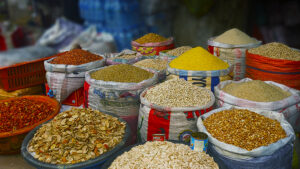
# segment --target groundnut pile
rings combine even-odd
[[[171,50],[166,53],[169,55],[176,56],[180,56],[181,55],[185,52],[193,48],[189,46],[181,46],[183,47],[179,47],[175,49]]]
[[[119,169],[124,168],[129,169],[136,169],[140,168],[147,169],[158,169],[169,168],[178,169],[182,168],[201,169],[218,169],[218,166],[210,156],[202,152],[197,152],[190,149],[187,145],[179,144],[175,144],[170,142],[164,141],[156,141],[154,142],[147,142],[143,145],[137,146],[133,148],[129,151],[116,158],[109,168],[110,169]]]
[[[126,126],[124,122],[120,122],[117,118],[100,112],[96,110],[74,108],[70,110],[63,112],[58,115],[50,122],[44,125],[39,129],[37,131],[29,144],[28,148],[29,152],[35,153],[34,158],[47,163],[56,164],[71,164],[85,161],[97,157],[113,148],[123,140]]]
[[[150,102],[161,106],[172,107],[191,107],[202,106],[207,104],[211,101],[211,97],[210,92],[208,89],[195,86],[188,82],[182,79],[171,79],[155,86],[155,87],[149,89],[145,95],[144,97]]]
[[[220,141],[229,144],[231,144],[249,151],[262,146],[266,146],[275,142],[287,136],[285,132],[278,121],[266,117],[257,113],[248,110],[240,109],[233,109],[229,110],[226,110],[219,112],[213,114],[204,120],[204,125],[209,133],[215,138]]]

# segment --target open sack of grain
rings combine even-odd
[[[60,102],[64,101],[69,95],[79,88],[83,87],[85,79],[85,72],[90,70],[104,66],[105,60],[103,57],[96,55],[84,50],[78,49],[74,49],[69,51],[57,54],[55,58],[53,58],[44,62],[46,73],[47,82],[49,87],[52,91],[55,98]]]
[[[148,56],[159,55],[159,52],[171,49],[175,48],[174,47],[174,41],[172,37],[170,38],[166,38],[157,34],[153,33],[149,33],[131,42],[132,48],[135,51],[139,52],[140,54]]]
[[[235,106],[251,108],[268,110],[275,111],[282,113],[288,121],[294,128],[296,131],[300,131],[300,114],[300,98],[299,91],[278,83],[270,81],[259,81],[246,78],[239,81],[226,81],[222,82],[217,86],[215,87],[215,91],[216,103],[218,107],[229,106]]]
[[[291,125],[284,118],[283,114],[273,111],[253,109],[230,106],[219,108],[203,115],[198,119],[197,124],[198,130],[207,134],[209,140],[210,154],[222,162],[221,164],[225,166],[224,168],[249,168],[253,167],[261,169],[282,168],[286,169],[291,168],[293,148],[293,143],[295,139],[294,131]],[[224,158],[230,159],[231,163],[224,161]],[[247,162],[249,166],[244,166]]]
[[[216,37],[213,37],[208,40],[208,51],[212,54],[219,57],[224,60],[227,60],[232,66],[233,64],[233,80],[239,80],[244,78],[245,76],[246,64],[245,65],[246,55],[246,50],[251,48],[258,47],[262,42],[250,37],[246,34],[238,29],[234,28],[233,28]]]
[[[164,82],[153,87],[147,89],[140,95],[141,103],[139,112],[138,127],[138,133],[141,141],[148,141],[153,139],[153,134],[165,134],[166,139],[175,140],[188,141],[191,133],[197,131],[196,125],[196,121],[199,116],[211,110],[215,100],[213,93],[210,90],[196,86],[182,79],[173,79]]]
[[[233,68],[231,65],[215,56],[211,54],[206,50],[201,47],[196,47],[187,51],[178,57],[174,59],[169,63],[167,71],[169,72],[167,79],[180,78],[190,82],[200,87],[205,87],[213,91],[215,86],[219,84],[221,81],[230,80],[233,78],[229,75]]]
[[[117,65],[113,65],[98,69],[94,69],[86,73],[86,80],[84,88],[85,107],[112,113],[119,116],[128,122],[133,132],[131,137],[133,143],[136,139],[137,121],[138,117],[140,101],[139,103],[139,99],[140,93],[146,88],[151,86],[157,83],[158,79],[156,72],[150,72],[140,68],[131,65],[125,64],[119,64]]]
[[[119,53],[117,53],[108,58],[107,57],[106,64],[109,65],[124,64],[132,64],[137,62],[142,59],[142,55],[135,51],[130,50],[126,49],[124,50]]]

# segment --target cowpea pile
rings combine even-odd
[[[150,102],[156,104],[160,106],[173,107],[192,107],[203,106],[207,104],[211,101],[211,97],[210,92],[208,89],[195,86],[188,82],[182,79],[173,79],[166,81],[154,87],[149,89],[146,93],[144,97]]]

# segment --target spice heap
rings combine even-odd
[[[248,35],[236,28],[232,28],[234,29],[231,29],[218,36],[218,37],[214,39],[214,41],[227,44],[238,45],[244,44],[257,43],[258,41],[248,36]]]
[[[126,54],[116,57],[112,58],[114,59],[132,59],[138,56],[135,55],[137,54]]]
[[[145,35],[134,41],[140,44],[151,43],[162,42],[167,40],[168,39],[164,37],[154,33],[149,33]]]
[[[121,122],[116,118],[102,113],[95,110],[74,108],[72,109],[61,113],[50,122],[44,125],[38,130],[29,144],[28,150],[31,152],[35,152],[34,158],[47,163],[56,164],[71,164],[85,161],[96,157],[104,153],[113,148],[120,143],[124,135],[126,126],[125,123]]]
[[[283,44],[275,42],[271,43],[270,43],[257,47],[258,48],[253,48],[249,50],[249,53],[256,54],[267,57],[276,59],[280,59],[296,61],[300,61],[300,52],[297,51],[292,49],[289,47]]]
[[[134,147],[129,151],[124,153],[120,156],[115,159],[109,168],[109,169],[136,168],[152,169],[173,168],[193,168],[218,169],[219,167],[210,156],[202,152],[198,152],[191,150],[189,146],[181,144],[176,144],[166,141],[157,141],[153,142],[146,142],[145,144]]]
[[[201,47],[197,47],[189,50],[181,55],[170,62],[170,67],[173,68],[185,70],[203,71],[207,71],[218,70],[226,69],[229,67],[228,63],[227,63],[215,56],[211,54],[206,50]]]
[[[0,103],[0,133],[5,132],[9,132],[24,128],[25,127],[30,126],[45,119],[50,115],[54,113],[54,108],[49,103],[25,98],[17,98],[12,100]]]
[[[227,93],[236,97],[248,100],[259,102],[272,102],[281,100],[291,96],[291,92],[285,91],[275,85],[269,84],[259,80],[251,80],[253,81],[249,81],[240,83],[231,83],[224,86],[222,90]]]
[[[226,110],[213,114],[204,120],[204,125],[209,133],[215,138],[222,142],[229,144],[231,144],[249,151],[262,146],[266,146],[286,137],[286,133],[285,132],[278,121],[268,118],[264,116],[248,110],[240,109],[232,109],[230,110]]]
[[[202,106],[207,104],[211,101],[211,97],[210,92],[208,89],[198,87],[182,79],[173,79],[166,81],[154,87],[149,89],[146,93],[144,97],[150,102],[161,106],[172,107],[191,107]]]
[[[119,64],[117,65],[109,66],[101,69],[92,73],[91,74],[91,78],[98,80],[108,81],[119,82],[134,83],[138,83],[142,81],[153,77],[154,74],[150,72],[132,65],[124,64]]]
[[[142,67],[158,70],[163,70],[167,68],[168,61],[163,60],[159,59],[146,59],[141,61],[140,61],[134,64],[134,66]]]
[[[102,60],[103,58],[103,57],[96,55],[84,50],[80,49],[73,49],[71,50],[66,52],[62,54],[58,54],[56,58],[54,58],[50,63],[54,64],[58,64],[75,65],[79,65],[91,62],[98,60]]]
[[[185,52],[193,48],[189,46],[181,46],[183,47],[179,47],[174,49],[167,52],[168,55],[176,56],[180,56],[181,55]]]

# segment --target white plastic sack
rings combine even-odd
[[[283,115],[283,114],[277,112],[271,111],[254,109],[244,108],[232,106],[228,106],[220,108],[219,108],[209,112],[203,115],[198,118],[197,125],[199,131],[207,134],[210,144],[212,144],[217,148],[220,150],[218,152],[226,156],[228,156],[234,158],[245,159],[253,157],[259,157],[268,155],[272,155],[275,151],[279,149],[285,145],[294,141],[295,140],[295,136],[294,131],[292,127],[285,119]],[[206,129],[203,123],[203,121],[211,115],[218,112],[225,110],[233,109],[234,108],[243,109],[247,109],[249,110],[265,116],[266,117],[279,121],[282,127],[286,133],[287,137],[280,140],[267,146],[262,146],[253,150],[249,151],[233,145],[222,142],[213,137]]]
[[[275,82],[269,81],[265,81],[266,83],[274,85],[280,88],[285,91],[291,92],[291,96],[279,101],[271,102],[257,102],[238,98],[227,93],[222,90],[223,87],[230,83],[240,83],[250,81],[253,79],[245,78],[245,79],[238,81],[232,81],[230,80],[222,82],[217,86],[215,88],[216,105],[219,107],[228,106],[235,106],[251,108],[267,110],[276,111],[282,113],[294,128],[295,130],[300,131],[300,98],[299,91],[295,89],[286,86]]]
[[[85,79],[85,72],[83,72],[76,74],[70,73],[70,74],[54,72],[47,72],[46,75],[47,82],[49,87],[53,92],[53,94],[58,101],[61,102],[65,100],[69,95],[78,89],[82,87],[83,87]]]
[[[60,52],[68,51],[72,49],[75,44],[78,44],[83,50],[87,50],[93,53],[100,54],[102,55],[106,53],[111,53],[116,51],[116,48],[113,36],[112,35],[108,33],[104,33],[98,34],[97,31],[96,26],[90,26],[77,37],[67,46],[60,50]]]
[[[244,78],[245,77],[246,63],[245,64],[246,56],[246,50],[260,46],[262,42],[261,41],[257,41],[257,43],[254,43],[239,45],[223,44],[223,43],[212,41],[216,38],[215,37],[208,39],[208,48],[210,52],[211,53],[216,56],[222,58],[220,59],[227,60],[232,66],[233,64],[233,80],[240,80]]]
[[[77,65],[73,65],[57,64],[53,64],[49,63],[55,58],[51,58],[51,59],[44,61],[45,70],[48,72],[55,72],[70,73],[74,73],[85,72],[96,68],[103,67],[105,64],[105,60],[103,57],[103,59],[92,62],[90,62],[85,64]]]
[[[201,115],[212,110],[212,107],[215,101],[214,95],[210,90],[211,101],[207,105],[196,107],[183,107],[175,108],[165,107],[153,104],[148,101],[144,97],[148,89],[140,95],[141,102],[139,114],[138,124],[139,136],[141,141],[148,141],[153,139],[153,134],[165,134],[166,139],[173,140],[187,141],[192,133],[193,132],[197,131],[197,118]]]
[[[93,109],[102,110],[110,112],[116,114],[120,116],[137,115],[139,108],[139,98],[140,94],[144,89],[157,83],[158,79],[157,80],[157,75],[155,72],[153,77],[138,83],[131,83],[109,82],[100,80],[92,79],[90,75],[91,73],[102,69],[101,67],[100,69],[96,69],[86,72],[85,79],[86,82],[85,87],[85,97],[86,101],[85,105]]]

